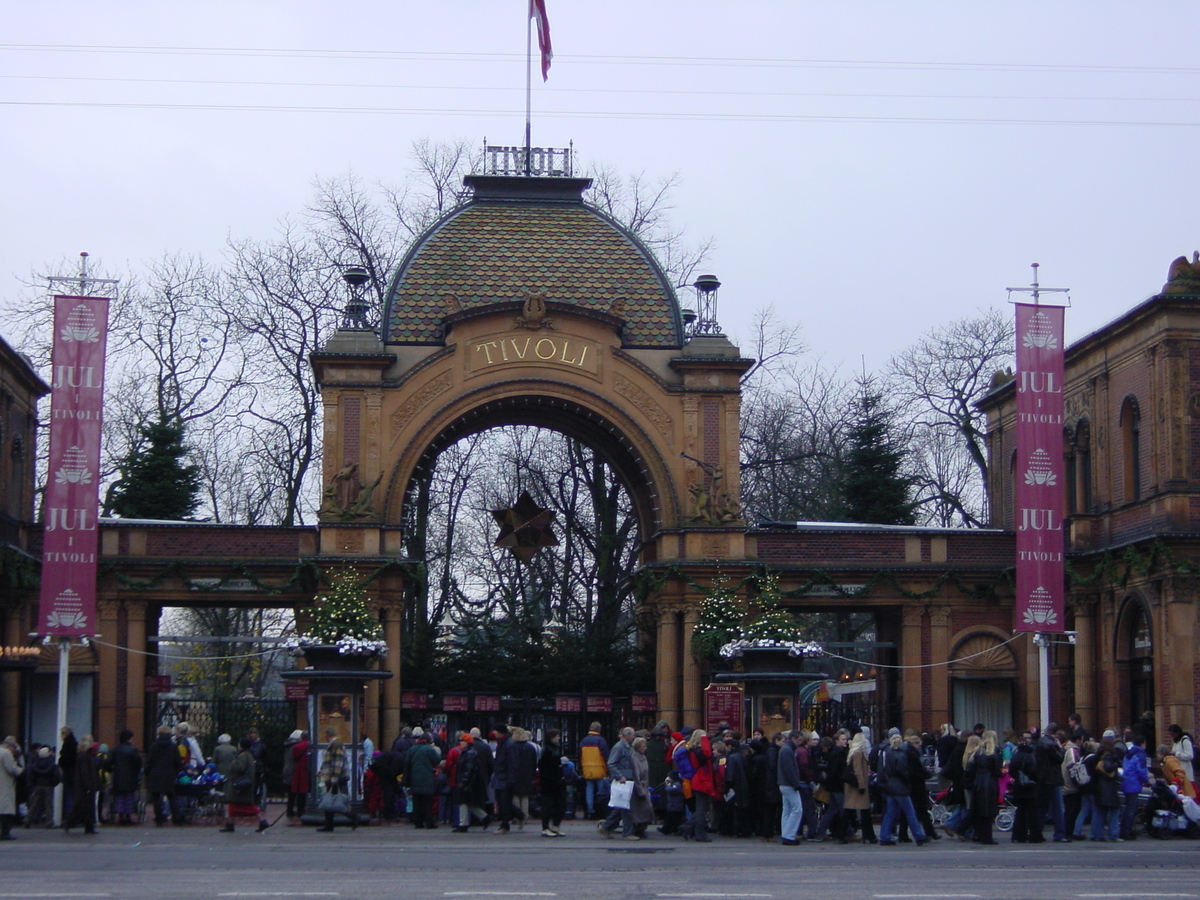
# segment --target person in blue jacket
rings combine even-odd
[[[1139,795],[1143,787],[1150,787],[1152,782],[1148,769],[1147,754],[1145,750],[1145,736],[1135,735],[1129,739],[1122,766],[1123,772],[1121,785],[1123,797],[1120,837],[1126,840],[1135,840],[1134,826],[1138,807]]]

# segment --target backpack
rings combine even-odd
[[[478,755],[473,747],[467,746],[460,754],[458,759],[457,780],[460,789],[470,786],[472,781],[480,775]]]
[[[1065,779],[1076,786],[1081,787],[1087,785],[1091,779],[1091,775],[1080,754],[1079,750],[1072,748],[1071,752],[1064,754],[1062,769]]]

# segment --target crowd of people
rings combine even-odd
[[[675,733],[665,721],[646,731],[623,727],[610,743],[596,722],[574,748],[565,748],[558,728],[538,735],[520,726],[499,724],[455,732],[454,739],[421,727],[406,728],[382,751],[364,735],[359,772],[334,728],[325,731],[319,757],[308,732],[294,731],[285,742],[280,778],[287,792],[287,824],[300,825],[311,811],[324,832],[364,822],[506,834],[540,818],[542,837],[560,838],[564,819],[593,819],[601,837],[640,841],[656,833],[704,843],[719,835],[796,845],[821,842],[922,845],[945,836],[989,845],[997,843],[997,816],[1009,817],[1012,842],[1121,841],[1195,831],[1200,817],[1194,781],[1192,737],[1176,724],[1151,756],[1144,736],[1133,728],[1107,729],[1094,741],[1074,715],[1066,725],[998,734],[981,724],[960,731],[947,723],[934,735],[893,728],[877,743],[867,727],[743,734],[723,724],[713,732],[687,727]],[[142,793],[156,825],[183,824],[182,806],[190,793],[218,790],[225,807],[220,829],[231,833],[239,820],[250,820],[261,833],[273,824],[266,815],[264,745],[254,729],[237,741],[222,734],[207,759],[187,723],[162,727],[143,754],[126,729],[112,748],[63,728],[59,748],[31,746],[26,755],[11,736],[0,745],[0,839],[10,840],[20,802],[25,803],[25,827],[50,826],[53,791],[62,784],[65,802],[62,828],[94,833],[98,819],[119,826],[135,822]]]
[[[97,742],[89,733],[77,738],[71,726],[61,728],[58,747],[31,743],[25,752],[11,735],[0,744],[0,840],[14,840],[13,827],[23,818],[25,828],[53,828],[53,795],[61,784],[63,799],[62,829],[68,832],[79,826],[85,834],[95,834],[98,823],[126,826],[135,824],[147,811],[157,826],[184,824],[184,805],[188,798],[206,796],[216,788],[224,792],[231,807],[237,799],[243,815],[249,806],[265,806],[264,745],[255,729],[250,729],[235,747],[230,735],[220,735],[211,757],[206,758],[188,723],[159,726],[155,739],[142,751],[134,743],[134,733],[127,728],[119,733],[116,745]],[[21,818],[16,814],[22,803],[26,810]],[[268,827],[260,815],[260,830]]]

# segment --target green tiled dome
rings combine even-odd
[[[447,313],[445,295],[453,294],[464,309],[523,299],[527,292],[542,294],[546,300],[606,311],[617,297],[624,298],[620,315],[624,319],[623,340],[626,347],[672,348],[682,345],[682,325],[674,292],[652,255],[634,235],[603,214],[578,200],[548,199],[535,188],[554,179],[489,178],[486,192],[476,186],[476,198],[448,213],[413,244],[389,286],[384,313],[387,343],[437,344],[442,342],[442,322]],[[503,196],[507,182],[513,197]]]

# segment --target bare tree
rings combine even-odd
[[[963,525],[977,527],[987,520],[983,486],[987,484],[986,419],[974,404],[989,390],[994,372],[1012,364],[1014,349],[1014,326],[1011,318],[994,309],[931,331],[914,345],[896,356],[890,364],[888,379],[903,415],[911,422],[914,444],[930,453],[918,468],[925,481],[922,494],[927,497],[933,521],[945,521],[956,516]],[[945,445],[949,434],[962,452],[957,462]]]
[[[678,173],[653,181],[643,173],[624,176],[612,167],[594,166],[587,173],[594,183],[585,195],[585,201],[634,232],[653,253],[676,288],[689,284],[695,272],[713,250],[714,242],[711,237],[692,243],[687,242],[685,229],[672,220],[672,193],[681,180]]]
[[[853,385],[834,370],[826,370],[818,361],[803,367],[789,368],[768,383],[752,383],[744,396],[741,439],[743,504],[751,520],[786,521],[835,521],[842,518],[841,485],[847,430],[853,419]]]

